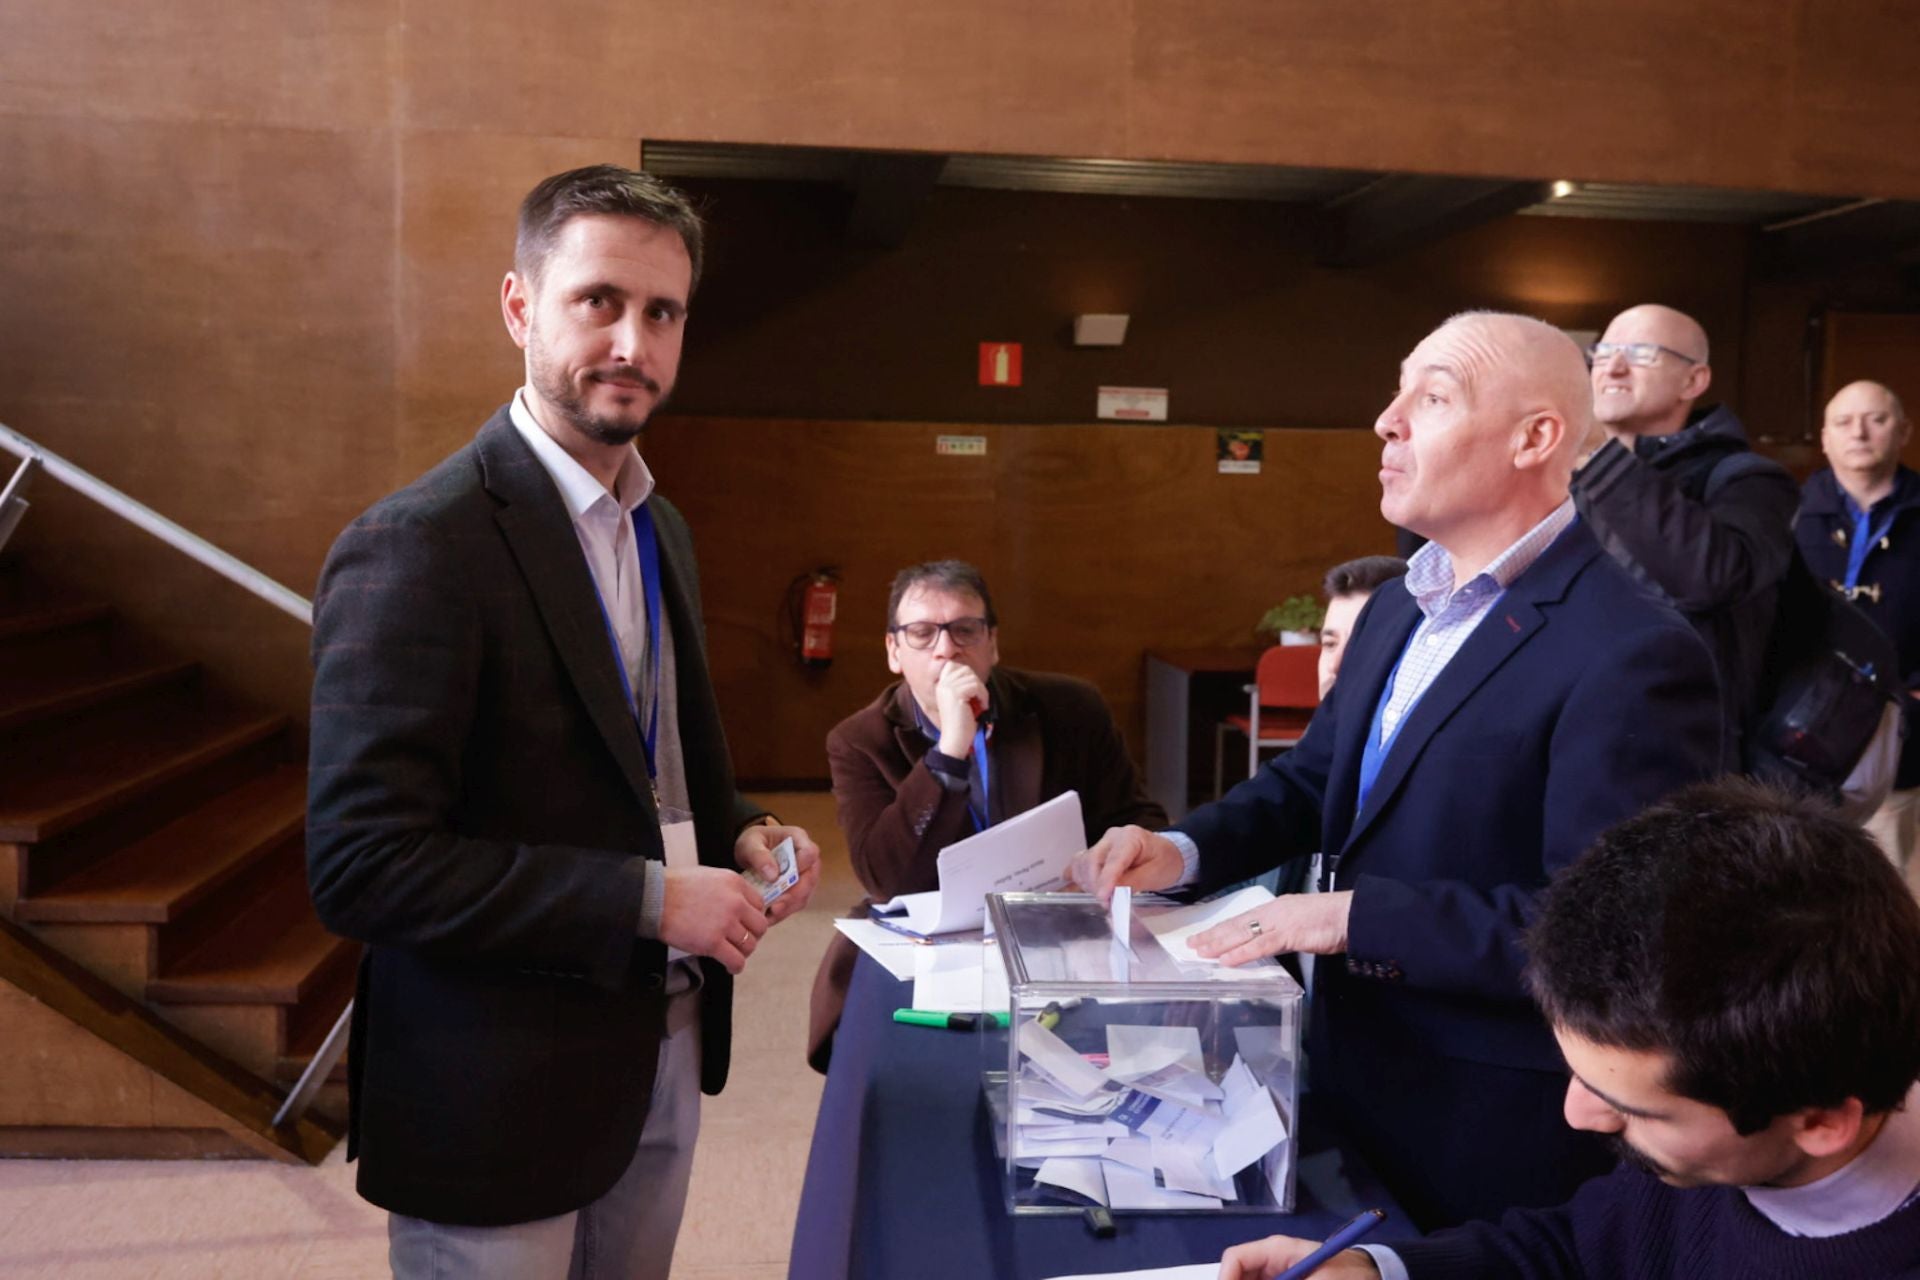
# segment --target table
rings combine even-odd
[[[1197,789],[1211,797],[1213,728],[1227,714],[1246,711],[1248,699],[1243,687],[1251,682],[1261,649],[1254,646],[1151,650],[1145,656],[1146,713],[1146,787],[1149,797],[1162,805],[1171,820],[1178,821],[1190,810],[1190,798]],[[1207,752],[1202,762],[1192,758],[1196,742]]]
[[[1105,1241],[1091,1236],[1078,1216],[1012,1218],[1004,1207],[1002,1180],[981,1101],[979,1046],[970,1034],[894,1024],[891,1011],[911,1004],[911,983],[896,981],[863,953],[855,969],[819,1112],[793,1239],[788,1280],[1045,1280],[1049,1277],[1187,1264],[1216,1259],[1229,1245],[1280,1231],[1320,1239],[1366,1207],[1386,1208],[1390,1220],[1368,1238],[1376,1243],[1418,1235],[1371,1173],[1343,1153],[1313,1120],[1310,1098],[1301,1104],[1298,1210],[1293,1214],[1229,1216],[1116,1215],[1118,1235]]]

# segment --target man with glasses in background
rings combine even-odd
[[[1081,679],[998,666],[997,621],[986,582],[974,565],[946,559],[902,569],[891,586],[885,642],[889,670],[900,677],[867,706],[837,725],[827,737],[833,792],[855,871],[873,901],[938,888],[937,859],[942,849],[1070,790],[1079,792],[1088,843],[1112,826],[1135,825],[1158,831],[1168,820],[1160,806],[1148,798],[1100,691]],[[815,981],[808,1060],[824,1071],[857,952],[837,934]]]
[[[1755,702],[1779,590],[1793,555],[1797,487],[1786,469],[1752,453],[1740,420],[1724,405],[1695,408],[1712,383],[1707,336],[1695,319],[1669,307],[1646,303],[1619,313],[1589,351],[1595,417],[1606,436],[1572,478],[1571,491],[1579,514],[1609,553],[1639,581],[1676,607],[1699,632],[1717,662],[1725,722],[1724,765],[1731,770],[1743,768],[1742,739]]]

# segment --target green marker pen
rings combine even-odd
[[[1004,1016],[997,1014],[954,1013],[903,1008],[894,1011],[893,1018],[896,1023],[945,1029],[972,1030],[977,1028],[981,1018],[991,1019],[994,1026],[1006,1026]]]

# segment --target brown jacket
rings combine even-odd
[[[840,826],[847,838],[854,869],[870,896],[853,913],[864,917],[870,901],[938,888],[937,859],[940,850],[973,834],[966,791],[947,789],[922,761],[931,744],[917,724],[908,687],[898,680],[866,707],[835,726],[826,741]],[[1089,845],[1111,827],[1132,824],[1158,829],[1168,824],[1163,809],[1147,798],[1105,701],[1092,685],[1076,678],[996,667],[988,681],[996,716],[991,752],[990,816],[997,824],[1072,789],[1079,793]],[[858,949],[837,933],[817,974],[810,1010],[809,1061],[824,1071]]]

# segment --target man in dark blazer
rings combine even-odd
[[[1901,663],[1901,681],[1909,692],[1902,708],[1906,734],[1893,791],[1865,825],[1917,892],[1920,887],[1920,768],[1920,474],[1901,464],[1902,457],[1912,426],[1900,398],[1884,384],[1859,380],[1837,391],[1825,408],[1821,441],[1829,467],[1810,476],[1803,489],[1794,531],[1801,555],[1817,581],[1850,600],[1893,640]]]
[[[1114,886],[1217,888],[1321,847],[1330,852],[1324,894],[1289,895],[1200,935],[1195,944],[1230,963],[1297,949],[1346,959],[1318,965],[1310,1031],[1312,1092],[1423,1229],[1496,1214],[1509,1206],[1555,1204],[1610,1162],[1605,1147],[1566,1128],[1558,1115],[1567,1077],[1552,1036],[1522,989],[1520,937],[1536,893],[1606,827],[1714,768],[1719,742],[1718,697],[1710,655],[1684,619],[1637,587],[1575,517],[1567,493],[1573,455],[1591,427],[1584,360],[1561,332],[1526,317],[1469,313],[1438,328],[1403,362],[1399,392],[1381,416],[1383,516],[1432,540],[1414,555],[1406,578],[1381,586],[1359,619],[1336,685],[1299,745],[1163,836],[1128,828],[1110,832],[1076,864],[1076,878],[1105,897]]]
[[[1094,686],[1078,678],[1000,667],[996,615],[988,587],[977,568],[961,560],[944,560],[910,566],[897,574],[891,586],[885,642],[890,670],[901,678],[829,732],[826,743],[838,815],[856,873],[870,896],[855,911],[864,918],[869,902],[938,888],[938,855],[943,848],[1071,790],[1078,792],[1089,843],[1113,825],[1135,824],[1156,830],[1167,823],[1161,806],[1147,798],[1105,701]],[[817,973],[810,1008],[808,1062],[825,1071],[858,949],[836,933]]]
[[[701,1091],[718,1092],[728,1073],[731,985],[769,924],[800,909],[818,879],[818,850],[800,829],[780,827],[737,792],[706,667],[695,561],[684,520],[659,496],[633,442],[672,385],[700,251],[700,222],[682,196],[643,174],[602,166],[550,177],[527,196],[502,304],[509,332],[526,353],[527,383],[466,447],[353,522],[331,551],[317,593],[308,852],[313,901],[329,928],[367,943],[352,1021],[349,1155],[360,1160],[359,1192],[390,1211],[390,1257],[395,1275],[666,1277],[684,1198]],[[800,882],[769,907],[740,870],[773,871],[772,847],[789,835],[798,847]]]

